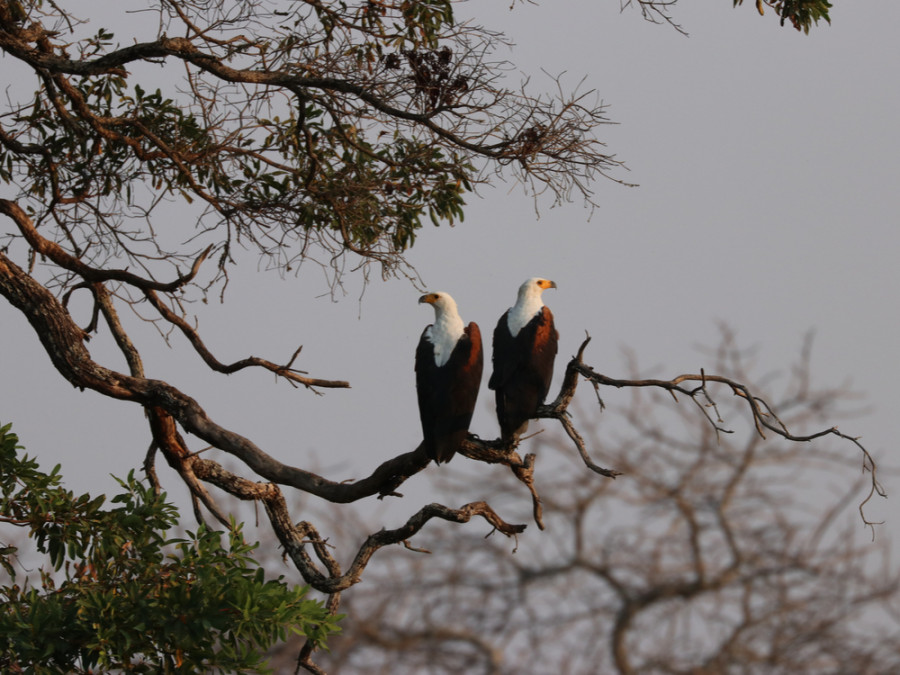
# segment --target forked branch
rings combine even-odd
[[[583,361],[584,351],[591,339],[588,335],[573,358],[569,361],[561,390],[555,401],[538,409],[537,417],[558,419],[572,440],[585,463],[591,470],[602,475],[614,478],[619,472],[598,467],[591,460],[584,441],[575,428],[567,411],[576,389],[579,375],[592,383],[597,392],[601,386],[641,388],[649,387],[668,391],[676,401],[678,394],[685,395],[698,406],[717,433],[734,433],[726,427],[718,412],[716,401],[709,389],[710,384],[723,385],[745,402],[751,414],[757,433],[765,439],[767,430],[791,442],[808,442],[828,436],[835,436],[856,446],[862,457],[862,471],[870,476],[870,490],[859,506],[860,517],[867,526],[872,527],[877,523],[869,520],[865,514],[865,506],[876,495],[886,498],[886,491],[877,478],[875,460],[857,437],[848,435],[833,427],[802,435],[793,434],[766,400],[752,392],[747,385],[724,376],[706,374],[703,370],[698,374],[683,374],[669,380],[653,379],[615,379],[598,373]],[[603,403],[598,394],[598,400],[602,409]]]
[[[145,296],[151,304],[159,313],[164,320],[178,328],[209,367],[216,372],[231,374],[249,367],[260,367],[288,380],[293,385],[300,384],[314,391],[316,387],[329,388],[350,388],[349,382],[340,380],[330,380],[307,377],[304,372],[292,368],[294,362],[302,350],[302,346],[296,350],[289,361],[282,366],[262,358],[251,356],[229,364],[222,363],[207,348],[196,329],[189,324],[184,318],[171,310],[152,289],[145,289]]]

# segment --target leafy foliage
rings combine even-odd
[[[122,491],[110,500],[112,508],[104,508],[105,497],[76,496],[62,487],[59,466],[44,474],[33,459],[18,456],[18,440],[8,425],[0,427],[0,521],[27,529],[39,552],[47,556],[51,570],[40,569],[40,588],[13,584],[0,588],[0,667],[4,672],[81,673],[120,669],[131,673],[264,671],[263,653],[272,644],[293,634],[303,635],[322,648],[328,635],[337,630],[336,620],[320,602],[306,598],[307,588],[287,585],[282,579],[268,580],[251,555],[255,546],[244,543],[239,526],[233,526],[224,544],[222,534],[202,527],[182,539],[165,538],[179,516],[175,507],[131,475],[119,481]],[[0,545],[0,564],[15,581],[15,546]]]
[[[808,34],[811,26],[823,20],[830,24],[830,19],[828,11],[833,5],[827,0],[756,0],[756,7],[760,14],[764,14],[764,6],[767,5],[775,10],[776,14],[780,17],[780,24],[783,26],[787,20],[797,30]],[[735,7],[743,4],[743,0],[732,0]]]

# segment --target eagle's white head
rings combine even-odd
[[[542,292],[548,288],[557,288],[556,282],[538,277],[534,277],[525,281],[519,288],[516,304],[510,308],[507,321],[511,335],[516,336],[521,329],[545,306],[542,300]]]
[[[457,305],[453,298],[448,294],[443,292],[436,292],[423,295],[419,299],[419,303],[431,304],[435,311],[435,323],[427,329],[426,336],[434,346],[435,364],[440,367],[446,363],[457,343],[464,333],[465,325],[458,312]]]

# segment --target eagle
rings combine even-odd
[[[435,311],[435,322],[424,329],[416,349],[415,367],[418,402],[423,434],[424,451],[428,457],[439,464],[450,460],[467,437],[479,390],[483,371],[483,349],[479,326],[473,321],[466,326],[459,314],[456,303],[448,293],[435,292],[420,296],[419,303],[431,304]]]
[[[497,414],[501,429],[501,439],[516,440],[527,428],[529,419],[533,418],[538,406],[543,403],[549,391],[558,344],[558,335],[551,310],[542,303],[542,292],[548,288],[556,288],[556,282],[536,277],[527,280],[519,288],[516,304],[505,312],[499,321],[493,335],[493,370],[488,386],[495,391]]]

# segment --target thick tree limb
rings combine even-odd
[[[0,252],[0,293],[28,319],[56,368],[72,385],[82,389],[90,389],[110,397],[135,402],[148,409],[159,408],[173,417],[185,430],[217,448],[235,456],[264,478],[283,485],[288,485],[331,501],[346,502],[392,490],[410,475],[422,469],[429,460],[419,451],[408,452],[385,463],[368,478],[352,483],[333,482],[310,472],[278,462],[246,438],[214,423],[197,401],[163,381],[127,375],[106,368],[94,362],[84,343],[87,336],[53,295]]]
[[[169,282],[160,282],[150,279],[146,279],[125,270],[93,268],[78,258],[71,255],[55,242],[40,236],[32,221],[17,203],[4,199],[0,199],[0,212],[10,217],[35,252],[48,258],[61,267],[78,275],[89,282],[119,281],[143,290],[154,290],[162,292],[172,292],[188,284],[196,275],[211,249],[209,247],[196,258],[190,271]]]
[[[196,401],[165,382],[117,373],[94,363],[84,344],[84,334],[57,299],[0,252],[0,293],[28,318],[58,370],[75,386],[92,389],[108,396],[140,403],[148,412],[155,442],[192,490],[192,494],[222,521],[228,520],[214,503],[200,480],[215,484],[237,498],[262,501],[280,541],[307,582],[316,589],[331,594],[337,593],[358,582],[367,563],[379,548],[408,540],[433,518],[465,523],[475,516],[481,516],[503,534],[513,536],[523,531],[525,526],[507,524],[484,502],[473,503],[456,510],[434,503],[424,507],[401,527],[370,534],[345,574],[331,555],[324,540],[310,523],[293,524],[280,488],[275,483],[292,486],[331,501],[345,502],[380,493],[391,493],[408,476],[424,468],[429,462],[420,448],[386,462],[370,477],[356,483],[336,483],[306,471],[277,462],[247,439],[214,423]],[[260,475],[270,478],[273,483],[256,483],[226,471],[218,464],[189,453],[175,426],[175,420],[185,429],[220,449],[235,455]],[[318,560],[326,569],[321,570],[308,552],[306,544],[311,544]]]
[[[126,75],[125,66],[130,63],[168,57],[178,58],[227,82],[271,86],[284,88],[298,93],[305,89],[317,89],[353,95],[379,111],[391,117],[415,122],[460,147],[487,157],[501,158],[506,155],[505,149],[520,144],[518,139],[487,145],[472,143],[442,127],[432,119],[433,114],[413,112],[386,104],[382,98],[353,82],[339,78],[309,77],[286,71],[238,69],[227,66],[220,57],[200,51],[189,38],[172,38],[164,37],[156,41],[137,44],[115,50],[99,58],[90,60],[74,60],[35,49],[23,48],[21,41],[10,39],[0,32],[0,48],[24,61],[34,68],[54,73],[82,76],[93,76],[107,74]]]

